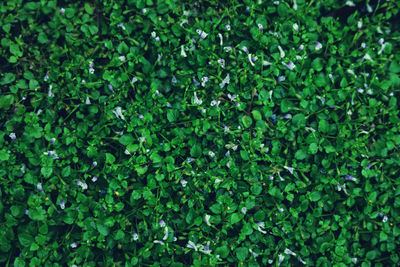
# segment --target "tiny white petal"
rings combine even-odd
[[[281,58],[285,57],[285,53],[281,47],[279,45],[278,48],[280,52],[280,56]]]

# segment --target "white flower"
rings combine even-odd
[[[381,47],[381,48],[378,52],[377,54],[380,55],[384,50],[387,45],[387,43],[384,43]]]
[[[90,99],[88,98],[90,97],[86,97],[86,99],[85,103],[88,105],[92,104],[91,103]]]
[[[281,177],[280,172],[277,173],[281,181],[284,181],[285,179]]]
[[[339,192],[343,189],[342,188],[340,184],[337,184],[337,189]]]
[[[361,29],[363,24],[361,20],[359,22],[358,20],[357,26],[360,30]]]
[[[236,95],[232,95],[228,93],[227,96],[231,101],[236,101]]]
[[[184,49],[184,47],[182,44],[181,49],[181,54],[179,54],[183,57],[187,57],[187,55]]]
[[[220,59],[216,62],[218,62],[220,66],[224,69],[225,65],[225,60],[224,59]]]
[[[198,250],[199,245],[197,245],[193,242],[189,240],[187,246],[185,247],[190,248],[191,248],[195,250],[195,251],[199,251]]]
[[[259,23],[258,25],[257,25],[260,31],[264,30],[263,29],[263,25]]]
[[[209,249],[209,247],[210,241],[208,241],[206,246],[200,245],[199,246],[199,251],[205,254],[209,255],[211,254],[212,250]]]
[[[244,52],[248,53],[248,48],[245,46],[243,46],[242,49]]]
[[[228,73],[224,80],[219,84],[220,88],[224,88],[226,84],[229,84],[230,82],[230,77],[229,73]]]
[[[370,13],[374,12],[373,11],[372,7],[368,4],[365,6],[367,7],[367,11]]]
[[[152,38],[156,38],[156,33],[157,32],[153,31],[151,33]]]
[[[205,222],[208,226],[212,226],[211,225],[209,221],[211,217],[210,215],[206,214],[205,217]]]
[[[351,259],[353,263],[357,263],[357,257],[356,259],[355,257]]]
[[[299,46],[299,50],[302,51],[304,49],[304,45],[302,44]]]
[[[220,101],[214,100],[212,100],[210,104],[211,106],[215,106],[218,107],[220,103]]]
[[[166,240],[168,238],[169,234],[169,232],[168,227],[165,227],[164,230],[165,234],[163,238],[163,240]]]
[[[306,264],[305,260],[304,262],[300,257],[298,258],[299,262],[301,262],[302,264]]]
[[[294,0],[293,3],[293,9],[295,10],[299,9],[298,8],[296,0]]]
[[[279,45],[278,48],[280,52],[280,56],[281,58],[285,57],[285,53],[281,47]]]
[[[199,29],[196,30],[196,31],[200,36],[201,39],[205,39],[206,38],[208,34],[203,31]]]
[[[365,42],[361,43],[361,47],[364,49],[367,47],[365,43],[363,43]]]
[[[77,243],[75,242],[70,245],[72,249],[73,248],[76,248],[77,247]]]
[[[50,97],[54,97],[54,94],[52,92],[52,85],[49,86],[48,95]]]
[[[286,64],[282,62],[282,63],[287,69],[292,70],[296,67],[294,63],[292,62],[288,62],[290,63]]]
[[[265,60],[263,62],[263,66],[268,66],[272,65],[272,63]]]
[[[155,39],[156,42],[160,42],[160,38],[157,36]]]
[[[210,153],[208,153],[210,157],[215,158],[215,153],[211,151],[208,152]]]
[[[257,257],[260,255],[254,252],[249,248],[249,251],[255,259]]]
[[[153,243],[164,245],[164,242],[163,241],[155,240],[154,239]]]
[[[296,256],[296,253],[295,253],[289,249],[287,248],[285,248],[284,253],[289,255]]]
[[[126,61],[126,57],[124,56],[119,56],[119,60],[122,62]]]
[[[223,37],[221,33],[218,33],[218,37],[220,38],[220,44],[222,47],[223,43]]]
[[[346,4],[347,6],[354,7],[355,5],[353,1],[347,1]]]
[[[208,77],[202,77],[201,81],[202,80],[201,84],[204,88],[206,84],[209,80],[209,78]]]
[[[385,215],[382,220],[383,224],[384,223],[388,221],[388,216]]]
[[[138,240],[139,237],[137,233],[133,233],[132,235],[134,240],[136,240],[134,241]]]
[[[349,69],[348,68],[347,72],[352,75],[356,76],[355,72],[353,70]]]
[[[317,51],[321,49],[322,49],[322,44],[319,42],[317,42],[313,45],[315,45],[315,50],[317,50]]]
[[[60,203],[60,207],[61,209],[65,209],[65,202],[61,200]]]
[[[89,73],[92,74],[94,74],[94,68],[90,67],[89,69]]]
[[[249,53],[248,55],[248,59],[251,65],[254,66],[256,65],[252,62],[252,54]]]
[[[12,140],[16,140],[16,135],[13,131],[9,136]]]
[[[246,207],[242,207],[241,212],[242,214],[246,214],[247,212],[247,208]]]
[[[231,26],[228,24],[226,24],[225,27],[227,30],[228,31],[232,30],[231,29]]]
[[[222,179],[217,178],[214,182],[215,184],[219,183],[223,181]]]
[[[225,52],[229,52],[233,49],[232,48],[231,46],[227,46],[223,48],[225,51]]]
[[[183,179],[181,179],[180,182],[183,187],[186,187],[187,185],[187,181]]]
[[[146,140],[146,138],[144,137],[139,137],[139,141],[141,142],[145,142]]]
[[[258,223],[257,224],[257,230],[262,233],[264,234],[268,233],[267,232],[263,230],[265,226],[265,223],[264,222],[260,222]]]
[[[292,174],[293,174],[294,168],[292,167],[284,166],[284,168],[290,172]]]
[[[299,29],[299,27],[297,23],[294,23],[293,25],[293,29],[296,31],[300,30]]]
[[[124,27],[123,23],[121,23],[117,25],[119,27],[124,30],[126,30],[125,25]]]
[[[188,20],[186,19],[182,20],[182,22],[180,24],[181,28],[183,25],[184,24],[188,24]]]
[[[283,261],[284,259],[284,255],[280,254],[278,256],[279,260],[278,265],[279,267],[280,265]]]
[[[116,107],[113,111],[113,112],[117,117],[118,118],[123,119],[121,120],[125,120],[125,118],[123,114],[121,113],[123,112],[122,108],[118,106],[119,107]]]

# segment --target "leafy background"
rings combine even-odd
[[[0,123],[0,263],[11,266],[237,266],[299,266],[394,266],[399,264],[400,206],[399,154],[400,134],[398,105],[400,78],[399,1],[231,1],[123,0],[85,1],[33,1],[11,0],[0,3]],[[290,62],[296,66],[292,69],[284,66]],[[229,73],[229,83],[221,84],[226,78]],[[204,76],[210,80],[202,85]]]

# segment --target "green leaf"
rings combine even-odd
[[[8,110],[14,102],[14,96],[12,95],[3,95],[1,96],[0,97],[0,109]]]
[[[315,202],[319,200],[320,200],[321,196],[319,192],[317,191],[315,191],[311,193],[310,196],[311,201]]]
[[[319,72],[320,71],[323,69],[323,62],[321,58],[319,57],[315,59],[314,59],[311,64],[311,67],[315,70]]]
[[[318,150],[318,145],[315,143],[311,143],[309,147],[309,152],[312,154],[316,154]]]
[[[210,207],[210,209],[211,211],[216,214],[220,214],[222,210],[222,206],[218,203],[214,204]]]
[[[32,220],[38,221],[42,221],[46,219],[46,212],[42,207],[38,207],[35,209],[30,209],[28,215]]]
[[[244,126],[247,128],[248,128],[252,125],[252,121],[251,117],[250,117],[246,115],[242,117],[242,121]]]
[[[257,121],[258,121],[262,120],[262,116],[260,112],[257,110],[253,110],[252,112],[253,118]]]
[[[248,152],[244,150],[241,150],[240,153],[242,159],[246,161],[250,160],[249,159]]]
[[[246,235],[249,235],[253,233],[253,229],[251,224],[249,223],[245,223],[245,225],[243,227],[241,232]]]
[[[114,239],[116,240],[120,240],[124,238],[125,236],[124,232],[120,229],[119,229],[115,235]]]
[[[190,155],[193,157],[200,157],[202,153],[202,149],[200,145],[196,144],[190,149]]]
[[[10,49],[10,53],[18,57],[22,57],[23,54],[22,53],[18,45],[16,44],[12,44],[9,49]]]
[[[327,133],[329,130],[329,125],[327,121],[323,119],[321,121],[320,119],[318,126],[319,130],[323,133]]]
[[[94,11],[94,9],[89,3],[85,3],[84,8],[86,12],[90,15],[92,15]]]
[[[2,149],[4,150],[0,150],[0,161],[7,161],[10,157],[10,155],[6,150]]]
[[[295,115],[294,115],[292,119],[292,123],[297,127],[301,127],[305,125],[306,119],[304,114],[300,113]]]
[[[129,146],[128,145],[133,143],[134,141],[134,139],[132,135],[130,134],[126,134],[122,136],[121,136],[119,140],[120,143],[125,146]]]
[[[245,261],[247,257],[249,252],[247,248],[243,247],[238,247],[240,248],[236,248],[235,252],[236,252],[237,259],[241,262]]]
[[[51,175],[53,171],[54,170],[50,167],[42,167],[41,169],[41,173],[45,178],[49,178]]]
[[[114,163],[116,159],[115,159],[114,155],[110,154],[111,153],[106,153],[106,163],[114,164],[112,163]]]
[[[306,158],[307,156],[307,154],[301,149],[299,150],[295,153],[295,158],[299,160],[302,160]]]
[[[216,256],[217,255],[220,255],[221,258],[226,258],[229,254],[229,248],[226,246],[220,246],[222,247],[217,247],[215,251]]]
[[[21,258],[20,257],[16,257],[14,261],[14,267],[25,267],[26,265],[25,261]]]
[[[167,118],[169,122],[175,122],[177,119],[179,115],[179,112],[177,110],[173,109],[169,109],[167,112]]]
[[[250,189],[253,194],[255,195],[259,195],[262,191],[262,187],[258,185],[252,185]]]
[[[31,245],[31,244],[34,240],[33,236],[27,233],[20,233],[18,236],[19,241],[22,246],[27,247]]]
[[[90,33],[93,35],[95,35],[98,31],[98,27],[94,25],[90,25],[89,28]]]
[[[399,73],[400,71],[400,65],[396,62],[398,61],[393,60],[390,65],[389,67],[389,71],[395,73]]]
[[[62,173],[61,173],[63,177],[68,177],[71,173],[71,167],[69,166],[67,166],[63,168]]]
[[[108,235],[110,230],[109,231],[109,227],[105,226],[106,225],[97,224],[97,228],[100,234],[104,236],[107,236]]]
[[[37,251],[39,249],[39,245],[35,243],[32,243],[30,247],[30,251]]]
[[[237,213],[234,213],[231,215],[230,222],[232,225],[240,221],[241,220],[241,216]]]
[[[38,42],[41,44],[45,44],[49,42],[49,41],[45,33],[44,32],[40,32],[38,36]]]

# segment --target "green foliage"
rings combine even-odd
[[[364,1],[306,1],[210,1],[147,0],[39,1],[8,0],[0,4],[0,266],[13,266],[388,266],[399,266],[400,210],[400,124],[398,103],[400,83],[399,1]]]

